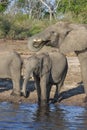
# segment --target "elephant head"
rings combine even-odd
[[[66,32],[72,29],[67,27],[68,24],[67,23],[63,24],[65,23],[57,23],[57,24],[49,26],[48,28],[41,32],[33,36],[28,39],[28,48],[32,51],[39,51],[44,45],[48,45],[46,46],[50,45],[55,47],[56,45],[57,47],[56,43],[58,43],[53,41],[59,40],[60,42],[61,38],[59,36],[60,34],[58,33],[62,30],[60,29],[61,25],[64,29],[64,32],[62,33],[68,33]],[[58,32],[59,29],[60,31]]]
[[[30,78],[30,76],[33,72],[37,74],[35,75],[40,75],[41,76],[45,74],[50,71],[51,67],[51,61],[49,56],[48,53],[41,53],[40,55],[36,54],[38,55],[34,55],[28,58],[26,62],[25,69],[25,76],[27,74]]]
[[[28,48],[32,51],[39,51],[44,45],[46,40],[47,43],[49,40],[49,31],[48,33],[46,29],[44,33],[44,31],[33,36],[28,39]],[[51,29],[51,28],[50,27],[50,29]]]
[[[85,26],[80,24],[79,25],[75,24],[71,24],[66,22],[58,22],[60,23],[56,23],[56,24],[49,27],[40,33],[30,38],[28,44],[29,49],[33,51],[39,51],[44,45],[49,46],[51,46],[59,48],[61,52],[65,54],[66,53],[76,51],[80,51],[85,49],[86,47],[87,49],[87,30]]]

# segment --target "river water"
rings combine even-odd
[[[87,130],[87,108],[85,107],[75,106],[57,105],[52,104],[48,106],[42,107],[40,107],[36,104],[29,104],[25,103],[21,104],[14,104],[6,102],[1,102],[0,105],[0,130]]]

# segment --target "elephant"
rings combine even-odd
[[[49,53],[45,52],[33,55],[27,59],[25,66],[24,79],[22,90],[22,95],[26,96],[27,94],[27,92],[26,87],[31,74],[33,73],[34,81],[35,79],[35,84],[37,92],[38,98],[38,102],[39,104],[43,103],[41,104],[47,103],[48,105],[49,101],[50,93],[52,85],[56,85],[56,89],[54,99],[54,101],[57,101],[59,94],[60,89],[63,84],[67,73],[68,67],[67,59],[65,55],[61,54],[58,50],[57,52],[51,52]]]
[[[36,34],[36,35],[29,38],[28,43],[28,48],[33,51],[39,51],[44,45],[59,48],[59,50],[61,53],[66,55],[67,54],[70,52],[75,52],[75,53],[78,58],[80,63],[82,79],[84,84],[85,96],[86,94],[84,101],[85,102],[87,102],[87,25],[83,24],[76,24],[65,22],[60,21],[60,22],[57,23],[51,26],[50,26],[46,29],[40,33]]]
[[[19,95],[21,94],[20,87],[20,82],[21,74],[22,60],[20,56],[17,52],[13,51],[2,51],[4,52],[0,52],[0,78],[2,79],[6,79],[7,78],[12,80],[13,85],[13,89],[11,94],[14,95],[20,96]]]

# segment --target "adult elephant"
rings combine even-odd
[[[81,69],[82,79],[84,84],[84,88],[86,95],[85,101],[87,101],[87,25],[79,24],[73,24],[65,22],[58,22],[58,23],[47,28],[47,29],[40,33],[30,38],[28,44],[28,48],[33,51],[39,51],[44,45],[51,46],[58,48],[59,48],[60,52],[64,54],[71,52],[75,52],[78,57],[80,63]]]
[[[17,52],[11,51],[2,51],[4,52],[0,52],[0,78],[4,79],[8,78],[12,80],[13,86],[13,90],[11,94],[14,95],[20,95],[20,83],[21,73],[22,61],[20,56]]]
[[[64,82],[64,80],[66,76],[68,67],[67,62],[67,61],[66,57],[62,54],[58,52],[53,52],[49,53],[42,53],[35,55],[32,56],[28,58],[26,62],[25,69],[24,77],[25,77],[22,89],[22,93],[25,97],[27,93],[27,91],[26,87],[31,74],[33,73],[33,74],[35,81],[37,92],[38,97],[38,101],[39,103],[46,101],[44,102],[48,103],[49,99],[50,92],[52,85],[56,85],[56,89],[54,99],[56,102],[58,99],[60,89]]]

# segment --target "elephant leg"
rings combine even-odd
[[[63,84],[63,77],[60,83],[56,84],[56,88],[54,96],[54,103],[58,101],[60,101],[59,96],[60,91],[61,87]]]
[[[22,88],[21,93],[21,95],[25,96],[26,97],[27,97],[27,93],[28,93],[26,89],[29,77],[28,73],[25,77]]]
[[[40,81],[39,77],[34,76],[35,84],[37,92],[38,100],[38,104],[42,103],[41,102],[41,90],[40,85]]]
[[[41,90],[40,86],[37,86],[37,90],[38,100],[38,104],[42,103],[41,102]]]
[[[78,57],[80,62],[81,68],[81,72],[82,78],[84,85],[84,89],[86,96],[85,100],[87,103],[87,52],[84,52],[78,55]]]
[[[55,103],[58,99],[59,94],[58,93],[58,85],[57,83],[55,92],[54,97],[54,101]]]
[[[87,64],[85,60],[84,63],[81,63],[81,72],[82,78],[84,85],[84,90],[87,98]]]
[[[47,103],[47,83],[48,79],[46,75],[45,75],[41,77],[40,81],[41,93],[41,100],[43,104],[46,103]]]
[[[16,77],[12,79],[13,85],[13,90],[11,94],[12,95],[20,95],[20,77]]]
[[[13,84],[13,90],[11,94],[12,95],[20,95],[20,89],[21,91],[20,85],[21,73],[20,64],[16,66],[15,64],[17,63],[14,64],[13,62],[9,67],[10,69],[12,82]]]
[[[47,104],[49,102],[50,94],[51,89],[52,85],[48,85],[47,88]]]
[[[54,103],[58,101],[59,94],[60,86],[61,85],[56,84],[56,89],[54,95],[54,97],[51,103]]]

